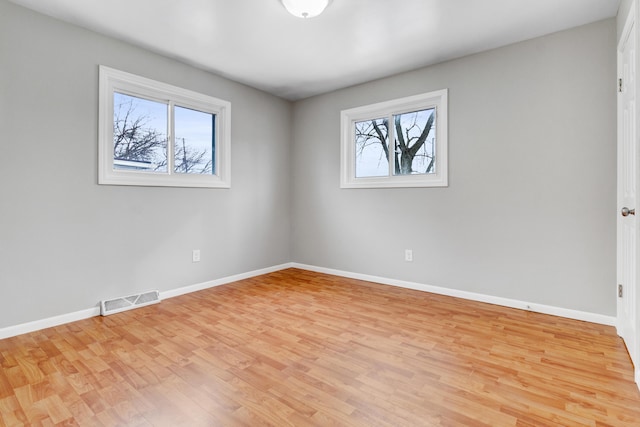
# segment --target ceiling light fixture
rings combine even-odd
[[[288,12],[297,17],[304,18],[311,18],[320,15],[329,4],[330,0],[281,0]]]

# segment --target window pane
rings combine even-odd
[[[395,135],[395,162],[394,175],[427,174],[431,174],[435,173],[435,137],[436,133],[435,124],[435,118],[436,112],[435,108],[396,115],[394,115]]]
[[[131,170],[167,173],[167,127],[168,105],[163,103],[114,92],[113,142],[114,146],[114,169],[123,170]]]
[[[365,121],[355,122],[355,178],[389,176],[388,148],[388,118],[380,118]]]
[[[175,132],[174,169],[176,173],[201,174],[215,174],[215,115],[191,109],[176,106],[174,111],[175,123]]]

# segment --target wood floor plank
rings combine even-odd
[[[633,368],[623,343],[611,327],[295,269],[289,269],[162,301],[163,303],[106,317],[93,318],[0,341],[0,425],[159,426],[533,426],[640,426],[640,394],[633,380]]]

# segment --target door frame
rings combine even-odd
[[[620,215],[622,204],[620,185],[623,173],[620,169],[622,152],[621,148],[624,132],[622,114],[622,98],[618,92],[616,105],[617,111],[617,144],[618,152],[617,156],[616,211],[617,246],[616,291],[617,321],[618,335],[622,336],[623,323],[621,319],[624,301],[618,295],[618,286],[621,282],[622,258],[620,251],[620,245],[622,229]],[[639,90],[638,71],[638,53],[639,41],[637,0],[633,0],[624,24],[623,30],[617,44],[616,52],[617,56],[617,72],[618,78],[623,78],[623,59],[622,50],[631,31],[635,26],[635,45],[636,53],[634,59],[635,102],[637,107]],[[635,287],[630,293],[634,298],[632,305],[633,317],[635,321],[633,328],[634,338],[633,342],[634,348],[628,353],[635,355],[635,360],[633,360],[635,381],[640,389],[640,320],[638,314],[639,301],[639,284],[640,270],[636,268],[635,283],[624,283],[627,293],[629,285]],[[635,119],[636,174],[634,178],[636,185],[636,192],[640,192],[640,162],[638,162],[638,153],[640,153],[640,147],[638,143],[639,126],[640,122],[638,115],[640,109],[636,109]],[[635,226],[636,242],[635,240],[636,256],[634,263],[638,266],[638,254],[640,254],[640,242],[638,218],[640,214],[640,206],[633,206],[629,208],[638,208],[638,216],[627,218],[636,222]],[[640,198],[636,193],[636,203],[640,202]]]

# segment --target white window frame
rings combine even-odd
[[[99,171],[98,184],[111,185],[230,188],[230,150],[231,104],[227,101],[104,66],[99,66]],[[114,92],[169,104],[167,139],[169,164],[165,173],[114,169],[113,127],[114,113]],[[172,109],[175,105],[208,113],[215,114],[215,174],[181,174],[173,171],[173,156],[175,141]]]
[[[448,148],[447,131],[448,89],[443,89],[426,93],[368,105],[344,110],[341,111],[341,188],[378,188],[401,187],[448,187]],[[395,175],[391,173],[394,165],[390,165],[390,176],[374,177],[356,177],[355,170],[356,161],[355,126],[356,122],[388,117],[390,124],[394,115],[424,110],[434,108],[436,112],[435,125],[436,136],[435,141],[435,173],[429,174]],[[393,144],[395,133],[394,126],[389,126],[389,142]],[[390,163],[395,161],[394,156],[390,156]]]

